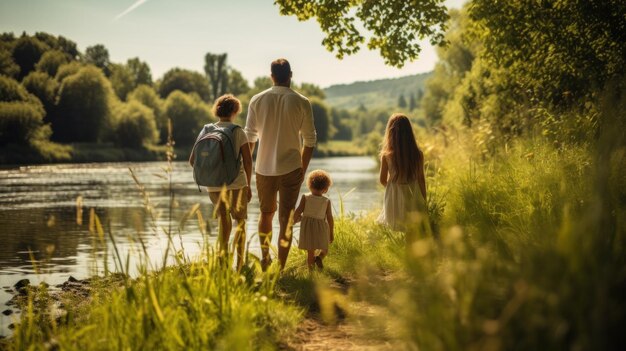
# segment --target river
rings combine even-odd
[[[176,249],[184,248],[185,255],[192,257],[197,253],[203,238],[196,217],[191,219],[179,230],[180,219],[196,204],[200,204],[200,209],[205,219],[209,219],[212,209],[206,192],[200,193],[192,178],[191,169],[186,162],[173,162],[171,172],[166,172],[167,163],[161,162],[141,163],[103,163],[30,166],[0,170],[0,310],[7,309],[6,303],[12,296],[9,290],[17,280],[28,278],[33,285],[44,281],[52,286],[58,284],[73,276],[79,280],[95,274],[102,274],[104,267],[104,252],[113,252],[112,243],[108,237],[110,232],[123,258],[137,251],[139,239],[144,243],[154,266],[162,264],[167,241],[162,229],[171,226]],[[309,169],[323,169],[329,172],[334,183],[328,194],[332,202],[335,215],[340,212],[340,195],[346,212],[358,214],[381,207],[382,193],[377,184],[376,162],[367,156],[313,159]],[[253,180],[253,198],[249,206],[247,228],[250,252],[256,254],[260,253],[256,228],[259,212],[258,201]],[[160,215],[154,222],[146,215],[145,200],[132,177],[131,168],[149,196],[149,201]],[[92,209],[101,221],[105,233],[103,245],[100,238],[89,230],[89,215]],[[7,327],[15,318],[15,314],[7,317],[2,314],[0,318],[0,336],[9,333]],[[215,240],[217,221],[209,220],[210,240]],[[173,210],[169,211],[170,194],[174,195]],[[108,265],[111,270],[116,269],[110,258]],[[277,216],[274,221],[277,234]],[[158,227],[156,234],[152,222]],[[294,238],[299,234],[296,226]],[[308,191],[303,184],[302,192]],[[277,240],[275,235],[273,241],[274,246]],[[135,262],[131,261],[131,270]]]

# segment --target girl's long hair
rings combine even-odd
[[[421,164],[421,153],[417,145],[411,124],[407,116],[403,114],[395,113],[390,117],[388,121],[380,155],[386,157],[395,171],[392,181],[405,181],[409,182],[417,180],[418,176],[418,165]]]

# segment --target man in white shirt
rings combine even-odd
[[[272,235],[272,220],[277,208],[277,193],[279,198],[278,204],[280,229],[278,245],[278,255],[282,270],[286,262],[292,239],[292,228],[289,219],[294,210],[302,183],[316,143],[316,136],[311,105],[308,99],[290,88],[292,75],[289,62],[284,59],[277,59],[271,63],[271,76],[274,86],[254,96],[250,100],[245,130],[252,151],[259,141],[255,167],[257,188],[261,213],[258,227],[262,253],[262,265],[264,269],[270,264],[269,245]]]

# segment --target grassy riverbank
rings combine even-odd
[[[448,148],[427,144],[429,204],[435,234],[414,233],[417,240],[406,249],[404,235],[375,224],[375,213],[359,218],[338,213],[336,236],[323,273],[310,275],[304,265],[304,254],[293,248],[285,273],[279,274],[274,267],[263,274],[252,257],[241,274],[220,263],[207,246],[200,257],[188,258],[180,251],[174,264],[155,274],[144,271],[137,279],[123,281],[121,285],[93,286],[88,303],[65,303],[66,314],[57,319],[42,294],[33,293],[12,338],[4,341],[8,349],[44,349],[56,345],[63,349],[270,349],[295,347],[308,341],[299,337],[299,325],[313,317],[331,326],[352,326],[351,345],[362,345],[436,350],[579,349],[619,349],[625,340],[621,329],[626,321],[626,306],[623,293],[626,288],[626,216],[624,167],[626,163],[626,150],[617,147],[601,158],[596,149],[585,145],[557,147],[540,139],[529,139],[510,144],[489,157],[462,147],[467,141],[459,140]],[[196,214],[190,213],[188,226]],[[124,267],[124,257],[117,266]]]

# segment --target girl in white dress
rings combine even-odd
[[[406,115],[396,113],[391,116],[388,122],[381,151],[380,182],[385,188],[385,193],[383,209],[379,217],[379,222],[389,225],[394,230],[404,231],[407,235],[407,242],[412,240],[409,236],[420,234],[430,233],[430,225],[427,212],[425,179],[424,170],[424,157],[422,151],[418,148],[410,121]]]
[[[322,170],[314,170],[309,175],[307,179],[307,183],[310,193],[302,196],[299,206],[296,209],[294,215],[294,222],[302,222],[300,228],[299,248],[308,251],[307,264],[310,270],[315,265],[321,270],[323,267],[323,259],[327,256],[329,243],[334,242],[334,224],[330,201],[327,197],[323,196],[328,190],[332,184],[329,174]],[[315,250],[320,250],[320,254],[315,257]]]

